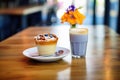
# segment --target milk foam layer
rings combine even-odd
[[[79,34],[77,35],[82,34],[83,35],[88,34],[88,29],[84,28],[74,28],[70,29],[70,34],[77,34],[75,35]]]

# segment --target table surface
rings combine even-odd
[[[71,53],[67,56],[60,60],[54,62],[50,62],[46,63],[33,60],[28,58],[24,56],[22,52],[26,49],[29,48],[34,47],[35,45],[33,38],[36,35],[42,33],[46,33],[48,32],[56,34],[59,37],[58,44],[56,45],[70,49],[69,34],[69,27],[65,26],[51,27],[40,27],[42,26],[37,27],[33,26],[35,27],[30,27],[16,34],[1,42],[0,43],[0,80],[26,80],[120,80],[120,36],[112,30],[109,28],[105,26],[81,26],[89,29],[89,36],[87,48],[86,57],[77,59],[71,57]]]
[[[45,5],[32,5],[28,6],[25,6],[13,8],[6,8],[0,9],[0,14],[4,14],[15,15],[26,15],[31,14],[36,12],[43,11],[45,7]]]

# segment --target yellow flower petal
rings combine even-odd
[[[64,13],[64,14],[61,18],[61,22],[64,23],[62,22],[67,22],[71,24],[71,25],[78,24],[82,24],[84,19],[85,19],[85,16],[81,13],[77,10],[79,9],[75,9],[75,11],[73,11],[71,10],[66,13]]]
[[[78,11],[78,9],[76,9],[73,14],[75,17],[78,24],[82,24],[84,19],[85,19],[85,16]]]

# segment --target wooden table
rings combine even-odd
[[[49,32],[54,33],[59,37],[58,46],[64,47],[70,49],[69,38],[69,27],[65,26],[62,26],[58,27],[30,27],[20,32],[13,36],[12,36],[5,40],[0,43],[0,80],[120,80],[120,36],[114,32],[114,31],[109,28],[105,26],[84,26],[87,27],[89,30],[89,38],[86,55],[86,58],[82,58],[78,59],[71,58],[71,53],[67,56],[61,60],[53,62],[47,63],[32,60],[24,56],[22,52],[26,49],[32,47],[36,46],[35,45],[33,38],[36,35],[40,33],[44,33]]]
[[[0,9],[0,15],[8,15],[17,16],[21,16],[21,23],[22,29],[26,28],[28,26],[27,22],[28,18],[27,20],[27,15],[33,14],[34,13],[43,12],[46,7],[46,4],[42,5],[36,5],[26,6],[11,8],[6,8]]]

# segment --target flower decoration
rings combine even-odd
[[[77,25],[75,24],[82,24],[84,19],[85,19],[85,16],[77,10],[83,7],[75,8],[75,6],[74,5],[70,5],[67,9],[66,11],[61,18],[61,22],[63,23],[66,22],[70,23],[71,26],[74,27]]]

